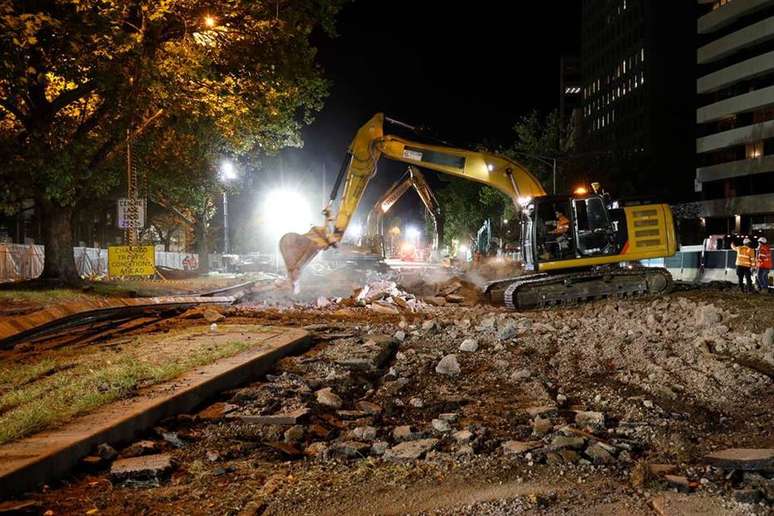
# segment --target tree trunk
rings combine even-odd
[[[79,283],[81,279],[76,268],[73,251],[73,238],[72,225],[73,211],[72,207],[64,207],[48,200],[44,200],[38,203],[41,210],[41,217],[43,221],[43,242],[45,247],[44,264],[42,279],[59,280],[68,283]]]
[[[207,226],[203,216],[202,218],[197,218],[195,224],[196,246],[198,257],[198,267],[197,272],[200,274],[205,274],[209,272],[209,252],[207,238]]]

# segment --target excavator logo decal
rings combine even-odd
[[[406,147],[403,151],[403,157],[410,160],[417,161],[421,162],[423,156],[422,152],[411,150],[407,148]]]
[[[403,151],[403,157],[414,161],[430,163],[443,166],[452,167],[462,171],[465,169],[466,158],[462,156],[431,150],[423,150],[406,146]]]

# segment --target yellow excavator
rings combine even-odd
[[[368,215],[366,221],[366,232],[363,239],[365,248],[371,249],[373,253],[383,258],[386,257],[383,222],[384,216],[409,189],[413,188],[419,197],[433,225],[432,250],[437,253],[439,244],[443,237],[443,220],[438,201],[420,170],[414,166],[409,166],[405,174],[384,193],[377,201]]]
[[[614,201],[594,183],[591,192],[581,187],[570,195],[547,195],[540,183],[525,167],[505,156],[413,141],[383,132],[385,121],[405,126],[378,113],[360,128],[351,144],[333,188],[328,205],[323,211],[325,222],[303,235],[288,233],[281,238],[279,246],[291,281],[296,291],[302,269],[321,251],[337,245],[356,210],[369,181],[376,174],[378,161],[383,157],[488,185],[506,194],[521,214],[521,253],[525,271],[523,275],[493,282],[486,289],[493,301],[501,299],[511,309],[538,307],[605,297],[664,293],[672,287],[672,277],[664,268],[636,267],[636,261],[671,256],[678,250],[671,208],[665,204],[626,203]],[[333,205],[342,182],[344,186],[337,213],[333,217]]]

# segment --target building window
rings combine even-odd
[[[764,144],[761,140],[761,142],[752,143],[746,145],[746,159],[757,159],[763,157],[763,152]]]

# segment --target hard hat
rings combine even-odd
[[[767,239],[765,237],[761,237],[757,240],[761,243],[767,243]]]
[[[743,244],[750,244],[751,242],[752,241],[748,238],[744,238],[743,240]]]

